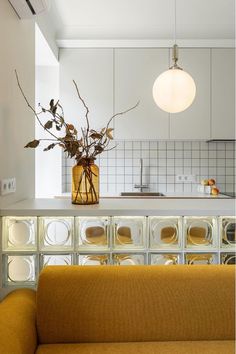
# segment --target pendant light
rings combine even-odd
[[[172,51],[172,55],[173,65],[169,69],[158,76],[154,83],[153,88],[153,97],[156,104],[163,110],[169,113],[177,113],[185,110],[193,103],[196,93],[196,86],[194,81],[192,77],[180,67],[178,65],[178,47],[176,43],[176,0],[174,0],[174,12],[175,16],[174,27],[174,45]]]

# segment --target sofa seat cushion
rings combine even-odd
[[[70,344],[52,344],[40,345],[37,350],[36,354],[110,354],[176,354],[181,354],[185,353],[192,354],[235,354],[235,341],[226,340],[224,341],[183,341],[161,342],[141,342],[119,343],[92,343]]]

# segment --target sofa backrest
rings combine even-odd
[[[233,339],[234,335],[234,266],[226,265],[189,266],[180,265],[176,266],[48,266],[40,273],[37,295],[37,328],[40,343],[112,342],[190,340],[220,340]]]

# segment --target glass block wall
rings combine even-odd
[[[104,153],[95,161],[100,167],[100,189],[101,195],[115,195],[125,191],[126,192],[135,191],[134,184],[139,183],[140,164],[139,160],[143,157],[144,171],[144,176],[143,183],[148,184],[150,191],[159,192],[175,192],[179,193],[186,192],[196,192],[198,183],[203,179],[208,178],[215,178],[218,186],[222,192],[226,191],[231,192],[235,191],[235,142],[226,142],[208,143],[201,141],[116,141],[117,145],[116,149]],[[67,158],[63,154],[62,163],[62,192],[71,192],[71,168],[75,162]],[[192,175],[196,176],[196,181],[187,183],[177,182],[175,176],[183,174]]]
[[[2,242],[0,255],[2,262],[2,287],[8,287],[27,286],[32,287],[36,285],[39,272],[43,267],[53,265],[66,265],[77,264],[86,266],[93,265],[135,265],[150,264],[154,265],[199,264],[235,264],[235,233],[236,218],[232,216],[226,217],[200,217],[152,216],[148,217],[144,216],[131,217],[127,216],[111,217],[18,217],[10,216],[2,218]]]

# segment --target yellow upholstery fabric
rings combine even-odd
[[[37,296],[37,326],[40,343],[72,343],[113,342],[176,341],[229,340],[234,338],[234,267],[221,265],[203,266],[188,266],[180,265],[175,267],[159,266],[127,266],[121,267],[109,266],[105,267],[57,266],[46,267],[40,275]]]
[[[235,348],[234,341],[214,341],[190,342],[184,341],[186,342],[169,342],[123,343],[100,343],[78,344],[58,344],[40,345],[36,353],[37,354],[108,354],[185,354],[235,354]]]
[[[36,300],[35,291],[27,289],[20,290],[17,290],[9,294],[0,304],[0,354],[34,354],[37,346],[36,321]]]

